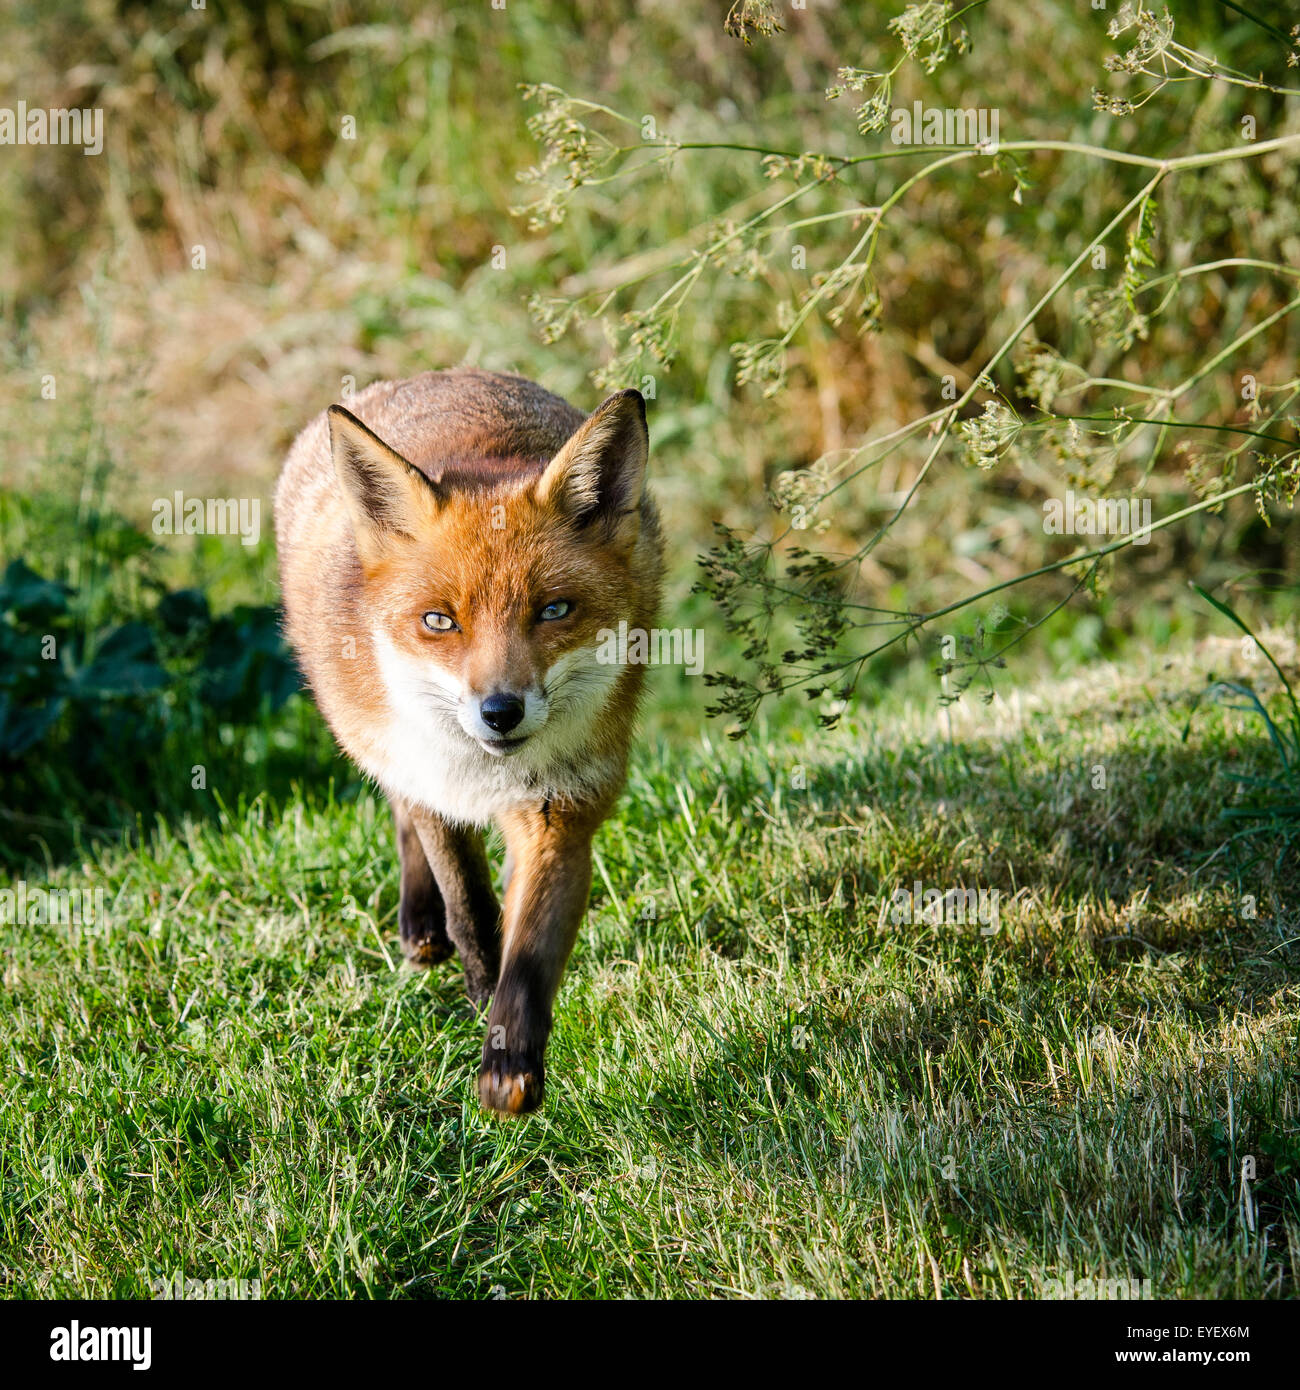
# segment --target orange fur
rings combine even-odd
[[[288,634],[322,710],[344,749],[391,796],[403,835],[403,897],[431,902],[423,927],[411,923],[412,959],[438,959],[438,912],[465,963],[467,983],[477,998],[496,991],[494,1014],[510,1018],[512,1070],[495,1069],[485,1046],[484,1102],[506,1110],[530,1109],[541,1097],[541,1061],[554,993],[587,899],[591,839],[622,787],[644,667],[602,668],[595,653],[602,630],[653,626],[659,598],[662,546],[657,515],[643,484],[646,448],[643,401],[635,392],[618,393],[589,418],[522,378],[465,370],[378,384],[310,423],[290,450],[276,496],[276,521]],[[501,823],[513,867],[501,935],[469,842],[456,828]],[[519,707],[518,737],[501,737],[486,723],[489,697],[507,698]],[[422,865],[404,857],[423,846],[439,890],[432,897]]]

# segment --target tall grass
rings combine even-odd
[[[723,653],[736,647],[691,591],[693,557],[712,543],[715,521],[766,542],[784,528],[769,495],[942,408],[945,375],[965,393],[1019,320],[1139,185],[1125,167],[1038,147],[1050,139],[1174,156],[1238,145],[1248,116],[1262,145],[1293,129],[1293,98],[1220,80],[1167,85],[1129,113],[1093,109],[1093,86],[1128,101],[1147,79],[1104,70],[1134,36],[1107,37],[1108,14],[1045,0],[1008,10],[974,6],[954,24],[970,43],[933,70],[902,55],[888,21],[903,12],[816,4],[788,15],[785,34],[742,45],[723,32],[723,13],[652,4],[625,13],[596,3],[437,10],[340,2],[274,11],[237,3],[201,11],[103,1],[22,7],[3,76],[15,91],[106,106],[107,153],[12,151],[0,171],[0,203],[12,234],[0,240],[8,360],[2,411],[5,478],[22,482],[58,452],[68,410],[92,410],[102,447],[120,461],[114,505],[140,521],[160,487],[223,484],[264,498],[291,434],[347,385],[466,360],[524,371],[589,406],[619,361],[629,330],[685,266],[698,292],[670,298],[677,351],[650,367],[656,482],[676,542],[671,597]],[[1058,356],[1103,376],[1112,365],[1099,318],[1121,281],[1143,323],[1122,371],[1133,384],[1176,384],[1210,361],[1225,338],[1270,316],[1285,288],[1255,262],[1294,266],[1299,239],[1293,155],[1281,152],[1164,180],[1152,229],[1155,265],[1127,285],[1121,223],[1108,266],[1050,294],[1036,322],[1038,387]],[[1028,414],[1019,446],[992,476],[944,456],[893,528],[891,543],[856,558],[854,583],[890,612],[929,612],[1032,566],[1044,548],[1041,501],[1062,488],[1144,486],[1162,511],[1187,503],[1196,484],[1170,436],[1149,471],[1113,451],[1103,423],[1082,424],[1083,451]],[[1103,567],[1083,609],[1102,618],[1107,643],[1140,627],[1150,604],[1166,605],[1175,628],[1202,623],[1180,580],[1188,574],[1213,587],[1245,569],[1295,568],[1295,531],[1275,507],[1271,529],[1249,506],[1234,502]],[[890,102],[998,107],[1004,139],[1029,143],[986,171],[964,162],[912,183],[924,163],[860,124],[842,68],[890,70]],[[517,179],[545,154],[529,130],[526,87],[562,89],[627,121],[590,116],[628,156],[576,190],[560,223],[511,214],[538,194]],[[811,519],[819,548],[852,555],[909,496],[925,458],[912,442],[879,460]],[[1251,427],[1236,372],[1246,368],[1272,393],[1294,375],[1296,321],[1288,316],[1195,385],[1179,414]],[[1178,9],[1178,36],[1286,87],[1276,36],[1207,2]],[[882,206],[910,184],[878,235],[866,302],[876,334],[822,312],[844,253],[863,233],[852,210]],[[744,225],[796,185],[764,150],[822,152],[840,172],[708,259],[691,261],[719,225]],[[777,397],[739,382],[733,346],[784,335],[787,310],[798,319]],[[547,342],[526,306],[578,305],[565,335]],[[1024,415],[1033,396],[1006,360],[994,372],[996,395]],[[1000,599],[1015,625],[1039,615],[1060,590]],[[1006,54],[1036,52],[1050,32],[1053,63],[1009,68]],[[52,369],[62,383],[57,404],[39,399],[40,376]],[[1204,434],[1185,439],[1209,486]],[[894,679],[903,662],[874,667],[871,682]]]

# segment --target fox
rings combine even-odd
[[[556,996],[588,904],[594,836],[622,792],[643,688],[644,665],[610,662],[599,636],[620,626],[651,630],[661,601],[664,535],[646,480],[650,447],[644,398],[636,389],[615,392],[589,415],[524,377],[462,367],[374,384],[314,418],[293,441],[273,499],[286,635],[317,704],[343,751],[384,794],[392,809],[399,877],[398,922],[404,957],[413,968],[428,968],[458,954],[469,1001],[487,1024],[478,1076],[479,1101],[490,1111],[520,1116],[541,1106]],[[504,836],[503,903],[496,898],[483,834],[493,824]]]

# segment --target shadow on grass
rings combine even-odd
[[[350,801],[364,788],[363,780],[343,757],[307,695],[294,695],[274,714],[255,705],[244,715],[169,726],[133,717],[129,709],[82,722],[54,757],[37,748],[0,765],[0,862],[15,876],[44,873],[109,843],[139,844],[158,822],[205,821],[228,811],[239,813],[258,796],[282,806],[296,798],[300,787],[332,788],[335,801]]]

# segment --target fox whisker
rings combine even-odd
[[[436,709],[454,713],[458,703],[456,699],[434,684],[422,684],[421,689],[422,693]]]

